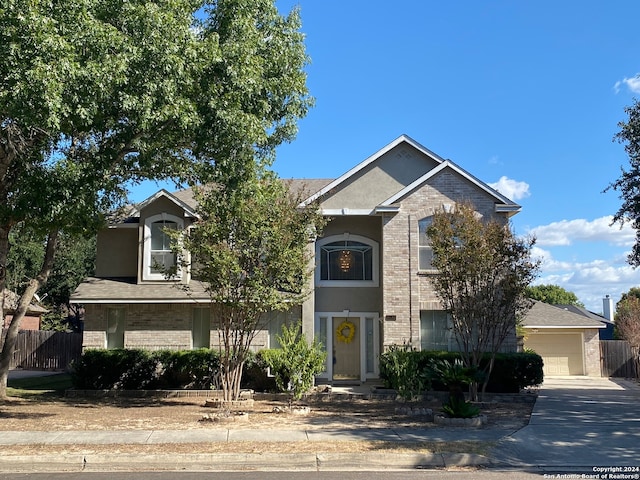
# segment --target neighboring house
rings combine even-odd
[[[290,188],[303,188],[310,193],[305,203],[316,201],[330,221],[314,245],[316,264],[312,295],[301,305],[284,314],[273,314],[252,345],[256,349],[272,346],[283,322],[302,319],[303,330],[321,340],[329,352],[326,371],[320,377],[327,381],[346,380],[364,381],[379,376],[378,356],[388,345],[401,344],[429,350],[452,350],[456,348],[447,317],[430,284],[432,251],[425,231],[435,211],[451,208],[456,202],[472,202],[479,215],[507,223],[510,216],[520,211],[519,206],[451,161],[445,160],[404,134],[335,180],[291,180]],[[158,266],[170,267],[177,263],[162,228],[188,228],[197,218],[192,193],[189,189],[172,194],[163,190],[134,208],[126,216],[99,233],[97,245],[96,278],[88,278],[73,294],[71,301],[85,305],[84,347],[121,347],[185,349],[218,345],[217,334],[209,312],[207,295],[202,285],[190,280],[188,272],[179,272],[178,280],[167,281]],[[504,346],[504,350],[516,351],[515,330]],[[189,283],[190,293],[178,287]]]
[[[604,327],[599,329],[599,340],[614,340],[614,322],[604,316],[574,305],[555,305],[558,307],[584,316],[602,323]],[[604,299],[605,304],[609,300],[609,296]]]
[[[31,303],[28,308],[26,314],[20,323],[20,330],[40,330],[41,318],[48,310],[38,305]],[[4,317],[2,325],[2,328],[8,328],[17,307],[19,299],[19,296],[13,292],[5,289],[4,294]]]
[[[538,301],[534,301],[534,305],[523,319],[523,326],[526,332],[524,343],[525,348],[533,350],[542,357],[544,364],[544,376],[588,375],[597,377],[601,376],[599,330],[606,328],[602,321],[590,317],[570,310]]]

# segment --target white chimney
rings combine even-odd
[[[610,321],[614,321],[614,306],[613,299],[609,296],[611,295],[606,295],[603,299],[603,314],[606,319]]]

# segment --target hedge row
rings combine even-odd
[[[72,364],[72,380],[75,389],[125,389],[129,390],[146,389],[219,389],[219,351],[210,349],[175,351],[168,350],[150,351],[131,349],[96,350],[86,350],[80,359]],[[445,386],[433,372],[432,362],[439,359],[453,361],[461,356],[454,352],[408,351],[398,348],[382,354],[380,360],[380,375],[386,386],[400,391],[407,390],[407,377],[415,384],[415,379],[420,379],[420,389],[447,390]],[[497,354],[487,390],[493,392],[515,393],[526,387],[538,385],[543,381],[542,358],[534,353]],[[251,355],[246,364],[243,379],[243,388],[250,388],[259,391],[276,391],[275,379],[266,375],[267,365],[260,355]],[[409,389],[417,388],[413,384]]]
[[[74,389],[95,389],[99,390],[122,389],[130,390],[153,389],[219,389],[220,354],[218,350],[206,349],[179,351],[166,350],[150,351],[135,349],[112,349],[108,350],[92,349],[84,352],[81,358],[72,364],[72,378]],[[265,365],[258,356],[251,355],[246,364],[243,379],[243,387],[258,390],[272,390],[276,387],[273,379],[267,377]]]
[[[423,378],[427,384],[424,389],[441,390],[447,390],[446,386],[439,379],[432,366],[435,360],[445,360],[452,362],[461,358],[459,353],[455,352],[423,351],[414,351],[395,348],[381,355],[380,366],[380,374],[385,386],[398,390],[405,388],[402,383],[413,378]],[[537,353],[501,353],[496,355],[494,366],[487,387],[487,392],[502,393],[517,393],[523,388],[541,384],[543,380],[543,360]],[[490,357],[486,354],[480,366],[485,366]],[[408,377],[402,373],[408,370],[413,373]]]

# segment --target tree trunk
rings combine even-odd
[[[9,237],[10,227],[5,225],[0,226],[0,315],[1,313],[0,324],[4,326],[5,310],[5,306],[4,304],[5,300],[4,291],[6,287],[6,277],[7,273],[6,271],[9,249]]]
[[[20,323],[24,317],[33,298],[38,289],[45,283],[52,269],[56,250],[58,231],[54,230],[48,234],[45,255],[40,272],[36,277],[30,280],[24,292],[20,298],[15,312],[7,330],[5,340],[0,353],[0,399],[6,399],[7,395],[7,382],[11,359],[13,355],[18,335]]]
[[[474,381],[470,382],[469,387],[469,400],[472,402],[477,402],[478,400],[478,382],[474,380]]]

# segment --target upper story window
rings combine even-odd
[[[426,217],[418,221],[419,233],[419,270],[431,270],[434,268],[432,264],[433,258],[433,249],[429,238],[427,235],[426,231],[432,223],[432,217]]]
[[[318,263],[317,280],[319,284],[327,286],[378,286],[378,245],[375,241],[356,235],[345,234],[321,239],[318,243],[317,253]]]
[[[171,250],[171,239],[167,232],[168,229],[178,230],[183,228],[183,220],[175,216],[168,214],[159,214],[148,218],[145,222],[144,246],[143,259],[143,280],[165,280],[167,274],[177,268],[177,254]],[[178,268],[176,272],[178,279],[180,276],[180,270]]]

